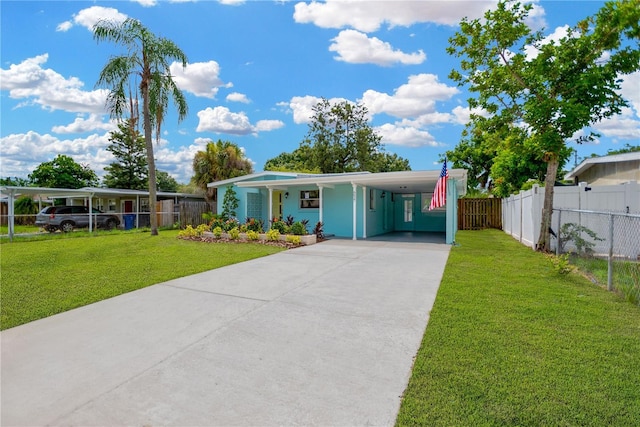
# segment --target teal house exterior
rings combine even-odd
[[[262,219],[267,229],[271,219],[291,216],[297,221],[307,219],[311,229],[318,222],[322,222],[325,235],[343,238],[364,239],[393,232],[428,232],[445,233],[448,245],[454,243],[457,230],[457,199],[466,193],[467,171],[463,169],[451,169],[447,182],[447,204],[443,207],[429,211],[428,208],[441,171],[409,171],[376,173],[362,172],[335,174],[305,174],[267,171],[211,183],[207,187],[217,188],[217,211],[221,212],[225,193],[230,186],[235,190],[239,204],[236,214],[241,223],[248,218]]]

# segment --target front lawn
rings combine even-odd
[[[640,310],[615,293],[609,292],[576,274],[560,276],[546,257],[527,248],[500,231],[488,230],[477,232],[458,232],[459,246],[452,249],[444,275],[396,422],[398,426],[501,426],[508,425],[531,426],[640,426]]]
[[[176,278],[275,253],[283,249],[259,244],[239,244],[205,243],[176,239],[177,231],[161,231],[158,236],[152,236],[148,233],[106,233],[76,238],[57,238],[41,241],[19,241],[1,244],[0,268],[2,284],[0,288],[1,308],[0,328],[5,329],[151,285]]]

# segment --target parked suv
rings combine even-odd
[[[35,225],[42,227],[50,232],[54,232],[59,229],[64,232],[69,232],[76,228],[85,228],[89,226],[89,209],[84,206],[51,206],[43,209],[37,214]],[[98,228],[104,228],[110,230],[116,227],[120,224],[120,219],[116,215],[104,213],[97,209],[93,209],[92,218],[94,226]]]

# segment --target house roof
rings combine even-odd
[[[640,160],[640,152],[633,152],[621,154],[598,157],[588,158],[584,160],[576,167],[565,176],[565,180],[570,180],[582,174],[590,168],[596,165],[600,164],[620,162],[635,161]]]
[[[432,192],[440,175],[440,170],[432,170],[428,171],[408,171],[373,173],[365,172],[338,174],[300,175],[296,178],[266,181],[239,181],[235,183],[239,187],[257,187],[279,189],[285,189],[289,187],[312,186],[331,186],[337,184],[355,184],[361,186],[372,187],[394,193],[411,193]],[[463,196],[466,192],[467,180],[467,171],[463,169],[449,169],[449,177],[456,180],[459,194]],[[219,183],[213,183],[217,188]]]
[[[23,195],[45,195],[51,198],[76,197],[105,197],[148,196],[148,191],[122,189],[102,188],[86,187],[79,189],[49,188],[37,187],[1,186],[0,187],[0,193],[8,195],[13,194],[14,196]],[[164,197],[193,198],[203,198],[195,194],[164,192],[157,192],[157,196]]]

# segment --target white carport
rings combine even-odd
[[[351,184],[353,191],[352,224],[353,233],[352,238],[356,240],[357,217],[356,206],[359,186],[362,190],[361,195],[364,204],[367,197],[367,188],[374,188],[396,194],[426,193],[433,192],[440,175],[440,170],[430,170],[428,171],[408,171],[375,173],[361,172],[337,174],[299,175],[295,178],[266,181],[241,181],[236,183],[237,187],[260,188],[266,188],[269,192],[269,212],[271,212],[271,195],[273,190],[280,190],[285,191],[291,187],[316,186],[319,190],[319,218],[322,223],[323,217],[323,188],[331,188],[339,184]],[[467,181],[467,169],[450,169],[447,190],[447,200],[455,200],[466,193]],[[446,227],[447,243],[453,243],[453,238],[457,230],[457,203],[447,203],[447,223]],[[363,230],[366,230],[366,211],[362,215]],[[367,238],[365,233],[363,238]]]
[[[87,198],[89,211],[93,213],[93,199],[97,197],[127,197],[136,198],[135,211],[131,213],[136,214],[136,222],[138,221],[139,213],[140,198],[148,197],[148,191],[121,189],[101,188],[87,187],[79,189],[48,188],[38,187],[0,186],[0,194],[7,197],[8,217],[8,233],[10,241],[13,241],[15,221],[15,201],[16,197],[25,196],[46,196],[50,199],[63,198]],[[175,199],[176,204],[179,199],[198,197],[191,194],[181,193],[157,192],[157,197],[161,197],[165,199]],[[93,221],[89,221],[89,231],[93,232]]]

